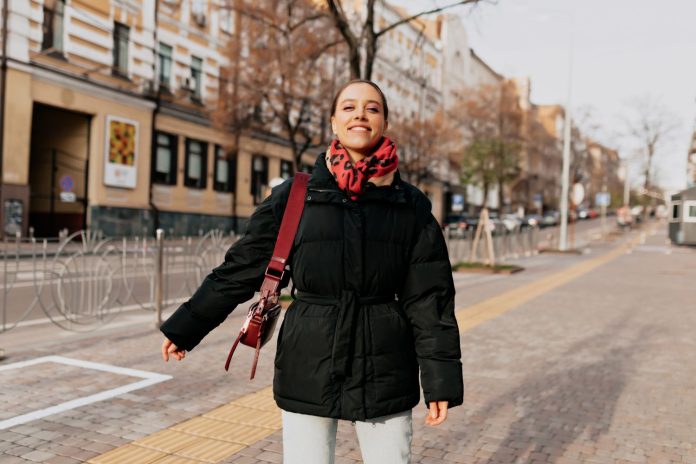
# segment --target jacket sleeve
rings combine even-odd
[[[455,292],[448,253],[442,232],[435,218],[428,212],[430,217],[420,232],[413,249],[403,288],[399,296],[402,306],[413,328],[416,352],[421,372],[421,385],[423,389],[426,406],[432,401],[449,401],[449,407],[459,406],[463,401],[463,382],[459,331],[454,312],[454,298]]]
[[[182,349],[191,350],[212,330],[224,321],[236,306],[252,298],[262,283],[265,270],[271,258],[290,187],[290,179],[273,190],[272,194],[259,205],[249,220],[245,235],[231,246],[226,253],[224,262],[210,272],[188,301],[184,303],[163,323],[160,329],[168,339]]]

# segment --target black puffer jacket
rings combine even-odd
[[[279,332],[275,363],[274,394],[279,407],[292,412],[352,420],[363,420],[412,409],[419,401],[418,374],[419,366],[425,401],[449,401],[450,407],[460,405],[464,397],[458,328],[454,314],[454,288],[448,255],[440,228],[430,211],[430,202],[418,189],[401,180],[397,172],[391,186],[379,187],[370,184],[357,201],[353,201],[339,189],[321,155],[318,159],[308,189],[305,206],[290,260],[297,297],[288,309]],[[223,263],[210,274],[188,302],[183,304],[161,327],[162,332],[179,347],[190,351],[239,304],[250,299],[261,284],[263,273],[270,258],[292,181],[286,181],[272,192],[250,218],[246,235],[230,248]]]

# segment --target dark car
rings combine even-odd
[[[560,212],[553,210],[544,213],[541,223],[541,227],[550,227],[558,225],[560,218]]]
[[[478,218],[472,217],[465,213],[458,214],[451,214],[446,216],[442,227],[447,230],[450,238],[464,235],[466,231],[474,229],[478,223]]]

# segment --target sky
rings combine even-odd
[[[696,17],[696,0],[498,0],[493,4],[483,4],[474,8],[458,7],[450,11],[463,17],[472,48],[495,70],[508,77],[530,77],[532,89],[531,99],[536,104],[567,103],[569,74],[573,75],[571,107],[580,113],[589,110],[596,125],[593,134],[600,142],[619,150],[622,157],[630,159],[633,184],[640,183],[637,174],[641,163],[634,144],[626,135],[625,120],[635,115],[628,103],[639,98],[649,97],[661,103],[673,115],[678,127],[659,151],[655,158],[658,184],[669,190],[678,190],[686,186],[686,165],[687,153],[696,120],[696,27],[692,24]],[[452,0],[406,0],[399,2],[414,13],[435,5],[448,5]],[[568,69],[572,47],[572,74]]]

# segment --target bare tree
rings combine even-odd
[[[424,181],[436,170],[444,166],[448,166],[453,154],[461,151],[459,133],[448,117],[441,110],[428,119],[422,120],[418,117],[403,119],[397,119],[391,123],[389,133],[398,142],[400,157],[399,168],[401,172],[408,181],[416,185]]]
[[[643,187],[645,191],[649,191],[653,185],[654,173],[654,159],[672,134],[678,127],[678,120],[671,111],[653,97],[645,96],[636,98],[629,103],[630,115],[625,119],[626,133],[639,146],[644,158],[643,173]]]
[[[253,2],[246,0],[235,0],[230,6],[238,16],[237,40],[231,41],[229,50],[230,66],[224,71],[225,81],[221,97],[223,104],[218,112],[220,119],[239,132],[250,127],[285,137],[293,152],[296,168],[300,167],[303,154],[314,144],[322,141],[323,131],[322,121],[326,119],[329,102],[326,95],[330,93],[333,69],[329,53],[342,42],[327,14],[313,0],[258,0]]]
[[[344,8],[344,2],[340,0],[327,0],[326,3],[330,14],[347,47],[347,53],[350,70],[351,78],[371,79],[373,67],[381,37],[393,29],[427,15],[438,13],[459,6],[476,4],[484,0],[460,0],[438,7],[427,9],[403,18],[385,26],[381,30],[376,30],[376,19],[375,8],[378,2],[374,0],[367,0],[363,2],[362,11],[354,11]],[[360,23],[357,31],[353,28],[353,23]]]
[[[491,85],[484,85],[461,94],[465,95],[461,104],[456,106],[460,111],[457,116],[463,128],[467,141],[462,163],[462,178],[464,182],[477,184],[482,187],[485,208],[489,189],[494,186],[498,187],[499,208],[504,206],[504,189],[507,184],[518,177],[520,173],[520,153],[522,149],[522,125],[523,115],[514,85],[511,81],[504,81],[499,86]]]

